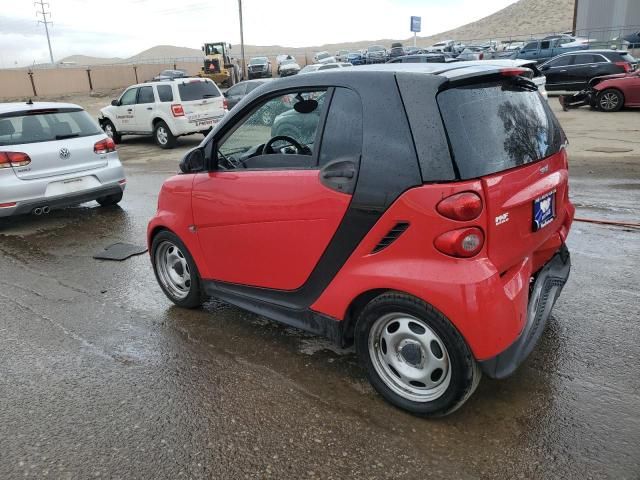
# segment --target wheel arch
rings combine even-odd
[[[360,314],[367,304],[379,296],[395,290],[381,288],[366,291],[361,293],[351,301],[347,309],[346,314],[343,320],[342,339],[342,346],[344,347],[351,346],[354,342],[354,334],[356,325]]]

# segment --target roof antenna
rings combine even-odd
[[[33,105],[33,102],[31,98],[25,103],[28,105]]]

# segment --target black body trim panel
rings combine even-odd
[[[344,347],[343,340],[343,330],[344,322],[308,309],[295,309],[254,300],[243,295],[236,294],[231,291],[220,289],[218,283],[204,280],[202,285],[207,295],[213,296],[238,307],[280,322],[327,338],[340,347]]]
[[[510,376],[528,356],[537,344],[544,330],[552,309],[568,278],[571,266],[570,255],[566,245],[563,245],[547,264],[539,271],[530,293],[526,324],[517,340],[505,350],[493,358],[479,362],[483,372],[491,378],[501,379]]]

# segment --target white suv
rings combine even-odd
[[[110,106],[101,109],[99,122],[105,133],[117,143],[121,141],[122,135],[153,135],[156,143],[162,148],[174,148],[177,136],[199,133],[206,135],[222,118],[228,112],[226,100],[213,81],[202,78],[180,78],[172,80],[151,82],[129,86],[117,100],[113,100]]]

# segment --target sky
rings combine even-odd
[[[234,45],[239,43],[238,1],[232,0],[46,0],[45,10],[50,12],[50,30],[54,61],[75,54],[105,57],[128,57],[156,45],[171,45],[198,48],[205,42],[226,41]],[[485,17],[511,4],[517,0],[357,0],[242,0],[245,44],[301,47],[360,40],[410,37],[409,20],[410,15],[422,16],[422,36],[445,31]],[[47,62],[49,58],[44,26],[37,23],[36,11],[40,8],[30,0],[0,0],[0,68],[5,68]]]

